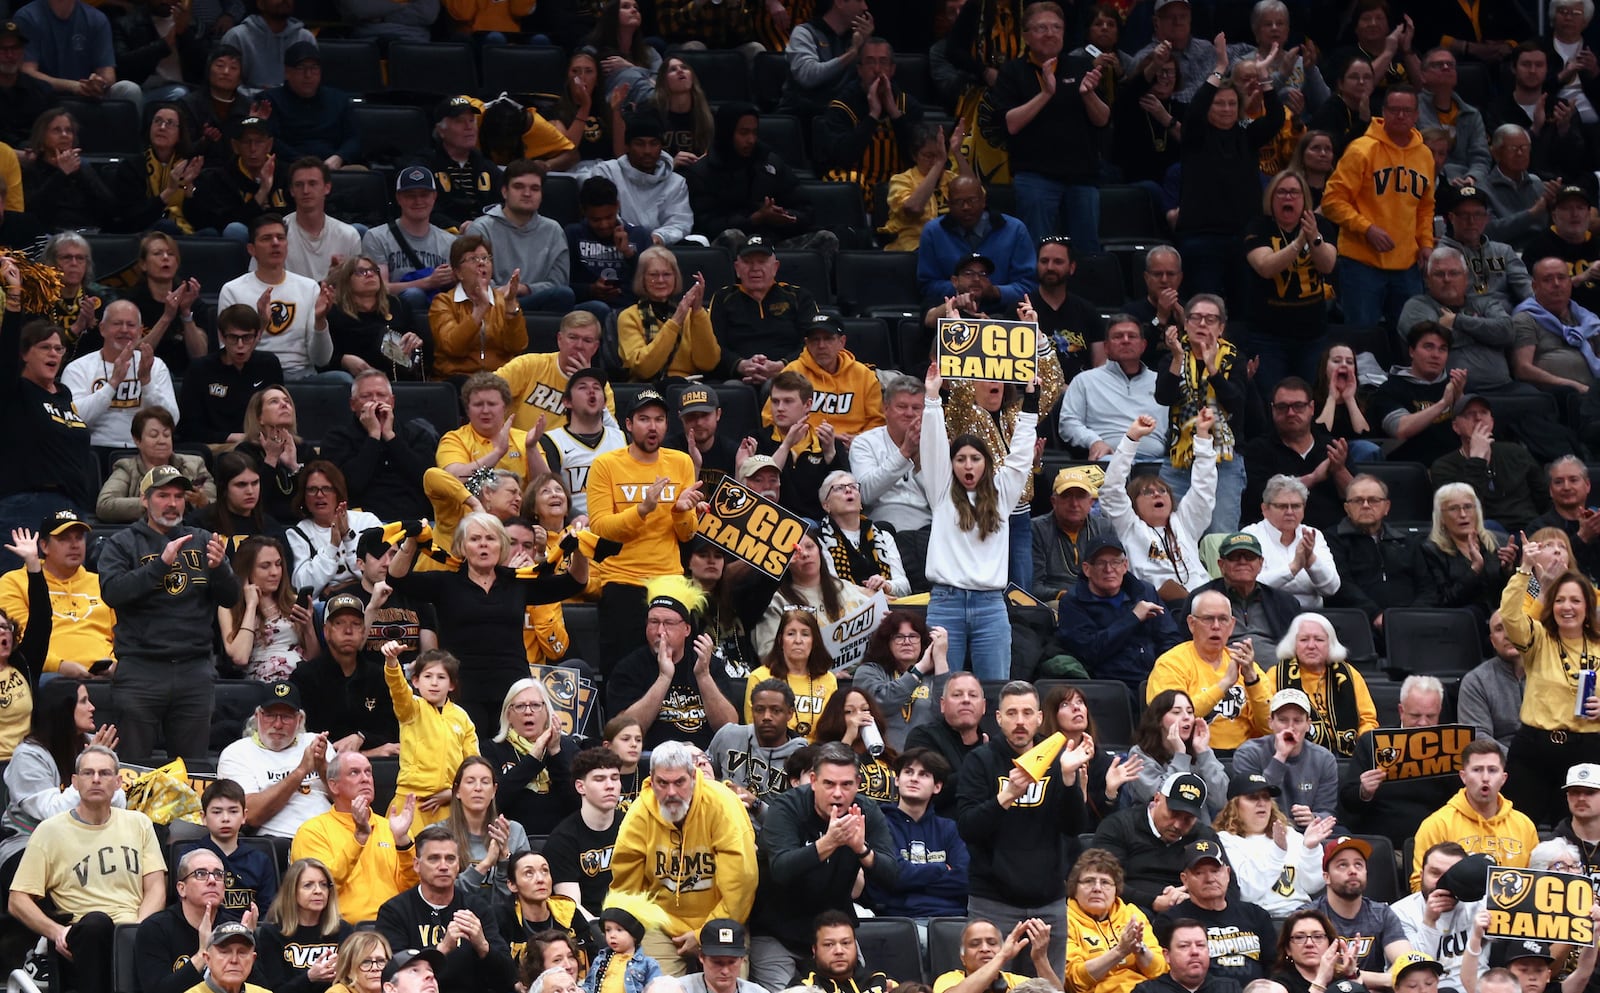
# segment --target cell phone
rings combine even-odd
[[[297,590],[297,605],[308,610],[311,608],[311,596],[313,591],[311,587],[302,587]]]
[[[91,675],[101,675],[110,669],[114,664],[114,660],[110,659],[101,659],[91,664],[89,671]]]
[[[1092,58],[1099,58],[1103,53],[1098,47],[1091,43],[1086,45],[1085,48],[1086,53]]]

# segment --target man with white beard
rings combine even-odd
[[[229,564],[223,537],[182,523],[187,506],[185,495],[194,485],[175,465],[153,467],[141,480],[140,491],[146,517],[107,540],[99,561],[102,597],[118,613],[113,644],[119,661],[112,686],[119,706],[120,759],[139,764],[150,759],[158,727],[164,729],[167,753],[191,760],[205,758],[209,746],[212,704],[212,629],[218,607],[231,607],[240,596],[240,586]]]

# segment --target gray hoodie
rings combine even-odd
[[[247,88],[260,89],[281,85],[284,81],[284,54],[292,44],[302,41],[315,43],[315,38],[299,19],[289,18],[282,32],[274,33],[259,14],[252,14],[228,31],[221,42],[238,48],[242,54],[242,85]]]
[[[212,632],[217,607],[231,607],[240,597],[240,586],[226,558],[214,569],[207,565],[208,531],[180,524],[160,534],[144,519],[107,539],[99,560],[101,591],[106,604],[118,612],[114,638],[117,655],[124,664],[131,657],[169,662],[209,658],[213,644]],[[185,535],[191,536],[170,567],[160,559],[169,542]]]
[[[646,229],[668,246],[678,243],[693,230],[694,222],[686,180],[674,171],[672,158],[663,151],[651,173],[644,173],[631,166],[626,156],[598,161],[589,168],[588,176],[602,176],[612,181],[618,188],[622,219]]]
[[[1307,806],[1319,817],[1337,815],[1339,775],[1336,757],[1328,749],[1309,740],[1303,741],[1301,751],[1286,762],[1279,761],[1275,756],[1276,735],[1268,735],[1248,740],[1235,751],[1232,763],[1233,776],[1240,776],[1259,773],[1271,784],[1280,788],[1282,792],[1275,802],[1287,815],[1295,805]]]
[[[463,233],[481,236],[490,245],[494,259],[494,276],[497,283],[507,283],[513,271],[519,269],[523,296],[557,287],[566,287],[569,282],[569,246],[561,223],[535,212],[527,224],[517,225],[505,215],[503,205],[495,205],[469,223]]]

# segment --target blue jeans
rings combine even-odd
[[[1008,680],[1011,672],[1011,631],[1003,590],[971,591],[937,584],[932,587],[927,613],[927,625],[944,627],[948,634],[948,656],[952,669],[969,669],[981,680]]]
[[[531,311],[556,312],[564,314],[572,310],[575,300],[575,293],[569,285],[554,285],[519,296],[519,304],[524,310]]]
[[[1065,233],[1072,239],[1073,253],[1099,252],[1099,190],[1097,186],[1084,184],[1067,184],[1033,173],[1017,173],[1012,176],[1018,213],[1035,242],[1049,235]]]
[[[13,529],[24,527],[31,530],[39,528],[44,518],[54,515],[58,510],[71,509],[86,517],[88,512],[63,493],[52,491],[32,491],[11,494],[0,499],[0,534],[8,539]],[[22,561],[3,548],[4,542],[0,542],[0,573],[22,567]]]
[[[1384,461],[1381,447],[1378,443],[1366,440],[1358,439],[1350,441],[1347,462],[1352,464]]]
[[[1246,482],[1246,474],[1243,456],[1236,450],[1231,460],[1217,462],[1218,475],[1216,500],[1207,533],[1230,533],[1238,530],[1241,517],[1241,501]],[[1171,487],[1175,499],[1181,501],[1190,488],[1190,469],[1176,469],[1168,462],[1162,465],[1159,476]],[[1259,509],[1252,509],[1252,520],[1259,519]]]
[[[1261,396],[1269,400],[1276,385],[1287,376],[1297,376],[1311,383],[1316,383],[1317,365],[1327,340],[1325,335],[1308,340],[1288,339],[1271,334],[1251,331],[1246,342],[1247,352],[1260,360],[1254,381]]]
[[[1392,331],[1397,329],[1399,314],[1406,300],[1422,292],[1422,279],[1415,267],[1399,270],[1385,270],[1345,257],[1339,257],[1337,265],[1339,296],[1345,324],[1357,327],[1374,327],[1383,322]]]
[[[1033,567],[1031,525],[1031,516],[1027,510],[1014,512],[1009,519],[1008,577],[1010,582],[1014,583],[1026,590],[1032,588]]]

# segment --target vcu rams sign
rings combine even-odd
[[[1016,383],[1030,383],[1037,373],[1038,327],[1036,323],[981,319],[943,318],[938,323],[938,349],[940,374],[946,378]]]

